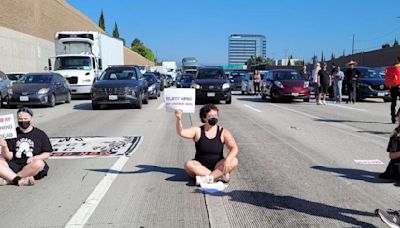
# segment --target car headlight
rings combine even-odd
[[[230,88],[230,84],[228,83],[224,83],[222,87],[222,89],[226,89]]]
[[[197,89],[201,89],[201,86],[199,84],[195,83],[193,83],[191,87]]]
[[[309,87],[309,83],[310,82],[306,81],[304,83],[304,88],[308,88]]]
[[[284,88],[283,84],[279,81],[274,81],[275,86],[277,86],[279,88]]]
[[[152,85],[148,87],[148,91],[152,91],[155,90],[155,84]]]
[[[8,90],[8,94],[12,95],[13,93],[13,91],[10,87]]]
[[[39,90],[38,93],[39,94],[47,94],[49,90],[49,88],[43,88]]]

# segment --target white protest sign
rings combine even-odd
[[[194,113],[195,111],[195,89],[189,88],[177,88],[179,89],[172,88],[168,88],[164,90],[164,100],[167,113],[168,112],[173,112],[177,109],[181,110],[185,113]]]
[[[0,118],[0,136],[6,139],[16,138],[17,136],[15,124],[14,119],[13,113],[8,115],[1,115]]]

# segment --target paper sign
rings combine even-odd
[[[354,159],[355,163],[359,164],[374,165],[381,165],[385,164],[381,161],[377,159],[373,160],[355,160]]]
[[[8,115],[1,115],[0,118],[0,136],[6,139],[16,138],[17,136],[15,124],[14,119],[13,113]]]
[[[172,88],[168,88],[164,90],[164,100],[167,113],[168,112],[175,112],[175,110],[179,109],[183,111],[185,113],[194,113],[195,111],[195,89],[189,88],[177,88],[179,89]]]

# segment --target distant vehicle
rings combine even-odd
[[[164,85],[165,85],[164,81],[164,77],[161,73],[157,72],[151,72],[149,73],[153,73],[156,77],[160,84],[160,91],[163,91],[164,89]]]
[[[234,71],[230,73],[229,77],[232,89],[235,90],[241,90],[242,86],[242,82],[244,77],[246,73],[244,72],[243,72]]]
[[[196,74],[197,70],[197,69],[199,66],[197,59],[193,57],[186,57],[182,59],[182,69],[183,73],[189,73]]]
[[[164,73],[171,76],[174,82],[176,80],[177,72],[177,65],[175,61],[164,61],[161,63],[166,72]]]
[[[70,86],[68,82],[64,77],[57,73],[49,72],[43,73],[30,73],[26,74],[21,77],[9,88],[8,93],[7,103],[9,107],[20,105],[43,105],[53,107],[58,103],[69,103],[71,100],[71,90]]]
[[[389,88],[385,86],[384,81],[384,77],[375,69],[370,67],[360,66],[356,66],[355,69],[357,69],[360,73],[359,77],[356,80],[357,89],[356,90],[356,97],[358,101],[368,98],[382,98],[384,102],[390,102],[391,100]],[[331,85],[328,89],[329,96],[332,98],[333,96],[333,88]],[[344,83],[342,88],[343,94],[348,95],[348,92]],[[347,67],[343,67],[342,70],[344,72],[349,68]]]
[[[157,79],[155,75],[152,73],[147,73],[143,74],[143,76],[146,80],[148,82],[148,86],[149,98],[153,98],[157,99],[160,95],[160,83]]]
[[[261,97],[265,100],[267,96],[270,97],[273,103],[279,99],[302,99],[306,102],[308,102],[310,97],[310,92],[309,83],[297,70],[291,69],[276,69],[268,72],[264,78],[261,83]]]
[[[232,101],[231,96],[231,89],[228,77],[226,76],[222,67],[199,67],[195,78],[192,83],[192,88],[196,88],[196,103],[201,103],[202,101],[206,102],[213,101],[219,101],[224,100],[227,104],[231,104]]]
[[[184,73],[186,74],[181,74],[178,81],[176,81],[176,87],[179,88],[190,88],[192,84],[193,78],[194,80],[195,75],[191,74]]]
[[[107,68],[97,80],[96,80],[91,89],[92,110],[97,110],[101,108],[101,105],[114,105],[119,104],[128,105],[134,108],[142,109],[142,104],[148,104],[149,97],[148,84],[142,75],[139,68],[134,66],[116,66]]]
[[[3,104],[3,103],[7,102],[8,93],[9,87],[12,85],[13,81],[9,79],[13,77],[11,76],[9,76],[4,73],[5,72],[0,71],[0,108]]]
[[[73,94],[89,94],[94,80],[96,78],[101,74],[102,70],[112,65],[120,65],[124,64],[123,42],[119,39],[112,38],[103,33],[94,31],[64,31],[62,32],[57,32],[55,36],[55,45],[56,55],[54,65],[54,72],[59,73],[65,77],[69,81],[71,88]],[[48,69],[52,69],[50,65]]]
[[[167,74],[166,77],[166,79],[168,83],[168,87],[173,86],[174,82],[174,80],[172,76]]]

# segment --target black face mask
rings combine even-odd
[[[29,128],[30,125],[30,121],[18,121],[18,125],[23,129],[25,130],[25,129]]]
[[[216,118],[212,118],[208,120],[208,124],[212,126],[216,125],[218,121],[218,119]]]

